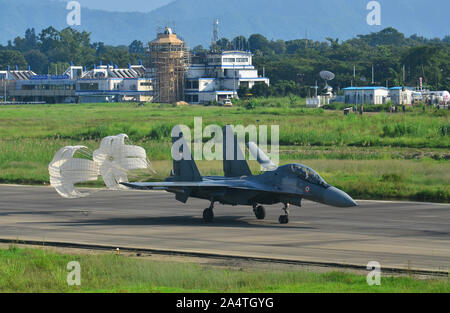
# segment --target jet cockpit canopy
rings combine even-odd
[[[316,172],[312,169],[304,165],[300,164],[295,164],[291,166],[291,168],[292,172],[297,175],[301,179],[313,184],[320,185],[326,188],[330,187],[329,186],[321,176]]]

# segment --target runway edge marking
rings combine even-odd
[[[91,250],[103,250],[114,251],[118,248],[124,252],[137,252],[162,255],[167,255],[193,257],[209,258],[234,260],[251,261],[265,263],[272,263],[296,265],[324,267],[359,270],[366,271],[367,267],[362,265],[341,263],[306,261],[298,260],[280,259],[256,257],[244,256],[228,255],[209,253],[194,252],[170,250],[147,249],[113,246],[75,243],[38,241],[34,240],[2,239],[0,237],[0,243],[5,244],[19,244],[42,247],[70,248],[74,249]],[[449,277],[449,272],[440,270],[408,269],[388,267],[384,267],[382,272],[393,274],[409,274],[425,276],[430,276]]]

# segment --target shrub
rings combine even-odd
[[[403,177],[401,175],[394,173],[388,173],[390,174],[386,174],[382,175],[381,181],[384,182],[392,182],[397,183],[403,181]]]

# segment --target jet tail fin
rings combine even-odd
[[[202,181],[202,177],[193,158],[190,150],[183,133],[180,127],[176,126],[172,131],[172,151],[173,165],[172,176],[176,181],[191,182],[195,182]]]
[[[251,176],[252,173],[246,160],[244,153],[239,146],[237,138],[231,126],[229,124],[223,128],[223,165],[224,173],[226,177],[234,177]]]

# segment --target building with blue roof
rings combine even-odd
[[[346,104],[361,105],[361,104],[366,105],[377,105],[386,103],[389,99],[389,89],[385,87],[377,86],[364,86],[362,87],[349,87],[343,89],[344,93],[345,101]]]
[[[390,98],[395,105],[409,105],[413,104],[414,100],[413,93],[414,95],[415,88],[411,87],[407,87],[397,86],[389,89],[390,94]]]

